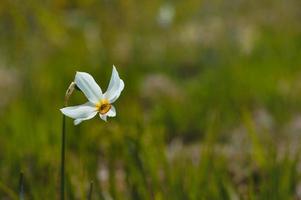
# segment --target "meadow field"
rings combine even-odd
[[[24,172],[24,200],[50,200],[59,199],[62,114],[59,110],[64,107],[64,96],[77,71],[89,72],[104,90],[108,86],[113,64],[126,85],[115,105],[118,115],[105,122],[97,116],[74,127],[72,119],[66,117],[66,199],[87,199],[90,182],[94,183],[91,200],[240,200],[278,200],[301,199],[301,20],[301,1],[297,0],[173,0],[136,1],[132,0],[27,0],[0,0],[0,200],[19,200],[19,173]],[[69,105],[83,104],[86,100],[82,92],[76,90],[70,98]]]

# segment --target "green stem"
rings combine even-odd
[[[88,195],[88,200],[91,200],[92,199],[93,185],[93,181],[90,182],[90,187]]]
[[[60,199],[63,200],[64,200],[65,196],[65,136],[66,138],[65,134],[66,130],[65,132],[66,127],[65,123],[66,119],[64,114],[62,120],[62,138],[61,155],[61,172],[60,189]]]
[[[23,172],[20,172],[19,183],[19,198],[20,200],[24,200],[24,191],[23,176]]]

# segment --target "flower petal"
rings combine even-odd
[[[115,117],[116,115],[116,110],[114,106],[112,105],[110,110],[105,114],[110,117]]]
[[[117,99],[120,95],[121,92],[124,88],[124,83],[120,78],[116,69],[114,65],[113,68],[110,82],[107,90],[104,95],[104,98],[108,99],[110,103],[112,103],[117,100]]]
[[[100,114],[99,113],[100,118],[105,121],[107,121],[107,115],[105,113],[104,115]]]
[[[91,119],[99,112],[96,111],[90,114],[90,115],[85,118],[79,118],[74,120],[74,125],[77,125],[81,123],[82,121]]]
[[[76,84],[85,95],[88,99],[91,102],[95,104],[99,102],[99,101],[102,97],[102,91],[98,84],[95,81],[93,77],[89,74],[85,72],[77,72],[75,78],[75,82]]]
[[[114,103],[119,97],[121,93],[124,88],[124,84],[123,80],[120,79],[120,84],[118,92],[117,91],[115,97],[109,100],[111,102],[109,103]]]
[[[96,108],[95,107],[91,102],[87,102],[87,103],[77,106],[66,107],[61,109],[60,109],[63,114],[69,117],[74,119],[83,118],[89,117],[92,113],[97,112]]]

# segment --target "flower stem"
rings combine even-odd
[[[24,200],[24,191],[23,176],[23,172],[20,172],[19,183],[19,198],[20,200]]]
[[[88,200],[91,200],[92,199],[93,185],[93,181],[90,182],[90,187],[88,195]]]
[[[60,189],[60,199],[63,200],[65,199],[65,147],[66,129],[66,119],[65,115],[63,115],[62,122],[62,136],[61,153],[61,169],[60,174],[61,172]],[[68,105],[68,101],[74,90],[76,86],[75,82],[71,82],[65,94],[64,105],[65,106],[67,106]]]
[[[63,200],[64,200],[65,194],[65,139],[66,135],[65,132],[66,126],[65,128],[65,123],[66,119],[64,114],[63,116],[62,121],[62,138],[61,155],[61,169],[60,174],[61,172],[60,189],[60,199]]]

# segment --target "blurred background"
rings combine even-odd
[[[0,7],[0,124],[0,199],[17,199],[19,172],[24,171],[26,199],[58,199],[62,116],[59,110],[63,105],[65,92],[77,71],[90,72],[105,91],[109,81],[113,63],[125,83],[125,89],[116,104],[117,116],[106,123],[97,118],[87,121],[75,127],[71,119],[67,118],[66,187],[67,199],[86,199],[90,181],[94,181],[93,199],[110,200],[140,200],[261,199],[301,199],[300,165],[301,101],[301,0],[255,0],[251,1],[237,0],[224,1],[220,0],[161,0],[145,1],[123,0],[49,0],[41,1],[1,0]],[[77,92],[71,97],[70,106],[86,102],[83,93]]]

